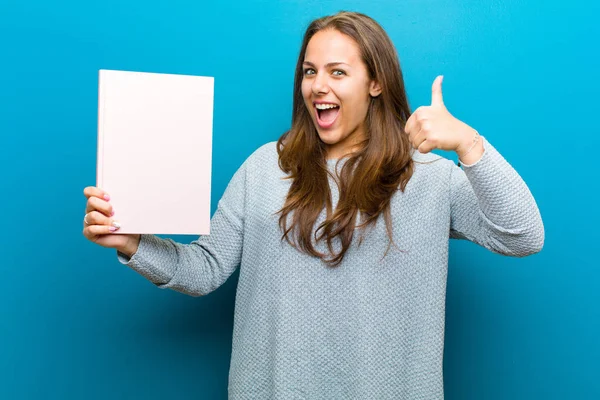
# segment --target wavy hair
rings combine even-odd
[[[336,14],[317,19],[310,23],[304,35],[295,71],[291,129],[283,134],[277,142],[279,165],[292,181],[284,206],[278,211],[282,237],[295,248],[321,259],[329,266],[336,266],[341,263],[352,241],[356,229],[374,225],[379,215],[383,213],[390,244],[393,240],[391,225],[390,200],[397,190],[404,190],[413,173],[413,165],[410,141],[404,130],[410,111],[401,69],[395,47],[386,33],[378,23],[364,14],[352,12],[341,12]],[[365,138],[342,166],[339,176],[334,177],[327,168],[326,146],[321,140],[304,102],[301,88],[303,77],[303,63],[307,46],[311,38],[318,32],[326,29],[333,29],[353,39],[358,46],[370,79],[378,82],[382,89],[381,95],[370,98],[365,124]],[[313,241],[313,228],[324,207],[327,217],[314,232],[315,241],[325,240],[330,254],[318,252]],[[339,188],[339,200],[333,212],[328,176],[333,177]],[[333,245],[336,237],[340,240],[341,249],[336,252]]]

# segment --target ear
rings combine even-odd
[[[372,82],[371,80],[369,91],[371,97],[376,97],[380,95],[382,91],[381,85],[377,81],[373,80]]]

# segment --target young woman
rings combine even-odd
[[[111,235],[116,229],[109,197],[101,188],[89,187],[83,191],[88,199],[83,234],[98,245],[117,249],[118,260],[141,274],[160,288],[168,288],[194,296],[206,295],[223,284],[239,265],[240,271],[236,300],[229,391],[231,399],[301,398],[306,399],[443,399],[442,368],[449,238],[468,239],[502,255],[525,256],[542,250],[544,227],[536,204],[524,181],[484,137],[448,112],[442,99],[441,76],[433,82],[431,106],[421,107],[411,114],[395,47],[381,27],[366,15],[345,12],[312,21],[305,34],[296,68],[292,127],[277,142],[267,143],[252,154],[233,176],[211,221],[211,233],[186,245],[152,235]],[[463,167],[429,152],[435,148],[456,151]]]

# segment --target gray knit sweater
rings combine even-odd
[[[395,244],[383,258],[389,242],[382,217],[357,248],[358,234],[339,267],[329,268],[321,261],[298,251],[282,240],[276,212],[283,206],[290,183],[279,168],[275,141],[262,146],[249,157],[234,175],[220,201],[211,221],[211,233],[187,245],[150,235],[142,235],[137,253],[130,259],[117,251],[118,260],[137,271],[160,288],[168,288],[193,296],[205,295],[221,286],[239,265],[240,272],[235,303],[234,326],[228,392],[231,399],[443,399],[443,358],[445,307],[449,238],[467,239],[498,253],[514,256],[524,256],[541,251],[544,240],[544,228],[537,205],[524,181],[488,141],[483,137],[485,153],[479,161],[462,169],[449,160],[434,154],[414,153],[415,171],[404,192],[398,191],[390,200]],[[330,182],[334,206],[338,198],[336,185]],[[316,248],[325,253],[326,246],[320,242]],[[335,169],[335,161],[329,161],[329,168]],[[323,222],[324,210],[317,223]]]

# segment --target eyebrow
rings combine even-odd
[[[345,65],[349,67],[350,67],[350,65],[343,62],[330,62],[325,65],[326,68],[334,67],[340,65]],[[315,67],[315,65],[309,61],[305,61],[302,63],[313,67]]]

